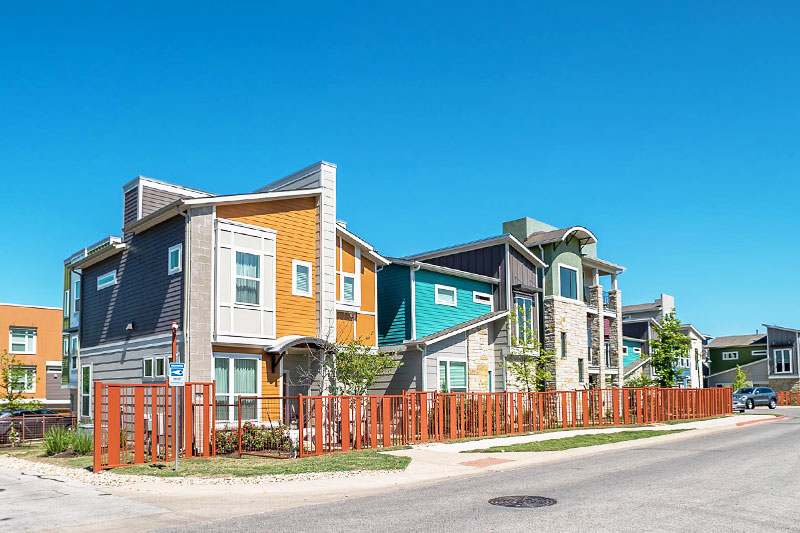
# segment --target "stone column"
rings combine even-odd
[[[616,386],[622,386],[623,382],[623,371],[624,367],[622,355],[622,338],[623,334],[621,310],[621,291],[612,289],[609,293],[609,308],[614,313],[614,317],[610,322],[610,347],[612,363],[618,370]]]
[[[596,308],[597,313],[591,316],[591,339],[592,345],[591,349],[592,357],[592,363],[599,367],[598,383],[600,388],[605,387],[605,375],[604,338],[603,303],[603,287],[597,284],[590,287],[590,305]]]
[[[185,310],[187,323],[184,341],[186,355],[184,360],[187,364],[190,381],[212,381],[214,376],[212,349],[213,308],[214,300],[212,292],[214,285],[212,264],[214,259],[213,240],[213,207],[203,207],[190,210],[189,229],[189,242],[187,262],[187,270],[184,274],[189,278],[186,282],[189,307]]]
[[[488,339],[489,335],[488,328],[485,327],[481,329],[476,329],[468,332],[467,343],[468,392],[489,392],[489,381],[488,377],[490,358],[490,349]]]

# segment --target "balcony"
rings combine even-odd
[[[583,300],[587,305],[594,306],[594,304],[591,300],[591,292],[589,286],[584,286],[583,295]],[[610,310],[609,295],[608,291],[604,290],[602,294],[603,302],[603,306],[604,310]]]

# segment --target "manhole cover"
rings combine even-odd
[[[538,496],[504,496],[491,499],[488,503],[494,505],[506,507],[523,508],[532,508],[550,506],[557,504],[557,500],[550,498]]]

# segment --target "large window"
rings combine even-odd
[[[17,354],[36,354],[36,328],[20,328],[12,327],[10,330],[9,339],[10,352]]]
[[[560,290],[560,295],[565,298],[576,299],[578,298],[577,276],[577,269],[576,269],[562,265],[559,268]]]
[[[514,302],[517,315],[516,320],[516,336],[518,342],[524,342],[528,340],[529,336],[533,335],[534,327],[534,315],[533,298],[526,296],[515,296]]]
[[[293,295],[311,297],[312,295],[312,266],[310,262],[297,260],[293,260]]]
[[[439,367],[440,392],[467,392],[467,379],[466,362],[458,361],[440,360]]]
[[[103,274],[97,277],[97,290],[101,290],[105,288],[117,284],[116,270],[110,272]]]
[[[238,420],[238,408],[237,403],[239,397],[251,397],[255,400],[242,404],[242,420],[253,420],[257,418],[258,370],[259,359],[254,358],[222,356],[216,355],[215,360],[216,404],[229,404],[217,406],[217,421],[230,422]]]
[[[260,256],[246,252],[236,251],[236,258],[235,302],[240,303],[258,305],[260,292]]]
[[[792,351],[790,348],[775,349],[773,353],[774,357],[774,370],[776,374],[783,373],[791,373],[792,371],[791,357]]]
[[[36,379],[36,367],[23,366],[9,367],[9,389],[15,392],[35,393]]]
[[[90,409],[91,405],[92,379],[92,372],[91,365],[84,365],[81,367],[80,400],[80,415],[86,417],[90,417],[91,413]]]
[[[168,249],[168,276],[182,271],[182,244],[178,244],[173,246]]]
[[[435,287],[435,304],[456,307],[457,305],[457,289],[454,287],[436,284]]]

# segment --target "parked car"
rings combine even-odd
[[[761,405],[769,406],[770,409],[775,409],[777,406],[777,395],[774,390],[768,387],[745,387],[739,389],[733,393],[734,403],[737,399],[743,401],[747,409],[752,409],[756,406]]]
[[[746,403],[744,398],[735,394],[733,396],[732,410],[740,413],[744,413],[746,408]]]

